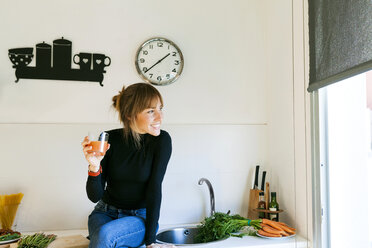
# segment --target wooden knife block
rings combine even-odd
[[[256,189],[250,189],[249,197],[248,210],[248,218],[252,220],[254,219],[258,219],[259,214],[257,211],[253,211],[258,207],[259,199],[259,193],[263,191],[262,190]]]

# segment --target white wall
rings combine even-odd
[[[98,130],[102,128],[115,128],[116,125],[106,124],[2,124],[0,132],[3,142],[0,143],[1,157],[0,194],[21,192],[25,194],[17,219],[20,230],[46,230],[76,228],[85,228],[88,215],[94,205],[86,198],[85,185],[87,174],[87,167],[80,149],[81,136],[86,134],[87,127],[91,130]],[[265,126],[225,125],[185,125],[165,125],[164,129],[172,134],[174,150],[164,181],[161,223],[167,224],[186,223],[196,223],[209,213],[209,195],[206,185],[198,185],[199,178],[204,177],[209,178],[214,187],[216,200],[216,210],[226,212],[239,213],[243,215],[247,214],[248,190],[251,180],[247,180],[250,175],[250,167],[258,161],[266,164],[266,135]]]
[[[85,192],[86,164],[81,153],[80,142],[88,130],[113,128],[119,126],[115,112],[110,108],[111,98],[123,85],[140,81],[134,66],[135,52],[142,42],[153,36],[163,36],[172,40],[181,48],[185,58],[185,67],[182,75],[174,84],[159,88],[165,100],[165,129],[172,133],[174,150],[164,182],[164,194],[161,223],[199,222],[209,211],[209,195],[206,187],[197,185],[199,177],[208,177],[215,187],[216,209],[246,215],[249,188],[251,184],[252,168],[257,164],[267,165],[266,99],[265,64],[265,10],[261,1],[176,1],[159,1],[68,1],[61,2],[39,1],[2,1],[0,11],[0,29],[7,35],[0,44],[3,54],[0,58],[1,73],[0,78],[0,129],[2,140],[0,193],[24,192],[25,196],[18,217],[18,229],[23,230],[37,230],[79,228],[86,228],[86,219],[93,205],[87,200]],[[15,77],[14,71],[6,53],[9,48],[31,46],[43,41],[49,43],[62,36],[72,41],[73,54],[83,51],[104,53],[111,57],[112,63],[107,69],[103,87],[91,82],[20,79],[19,83],[14,83]]]
[[[308,52],[307,1],[269,0],[266,3],[267,47],[266,52],[267,64],[268,120],[268,157],[272,176],[273,174],[271,189],[277,192],[280,206],[284,211],[281,215],[281,221],[289,223],[297,228],[300,235],[309,239],[308,247],[312,246],[311,188],[310,111],[310,95],[307,91],[308,79]]]
[[[104,1],[62,1],[32,0],[34,1],[1,1],[1,21],[0,28],[5,35],[1,44],[3,55],[0,59],[1,73],[0,122],[81,123],[99,123],[116,122],[116,117],[109,109],[111,98],[123,85],[141,81],[135,69],[134,60],[137,49],[146,39],[156,36],[163,36],[175,42],[181,49],[185,58],[185,65],[182,77],[175,84],[165,87],[158,87],[166,100],[166,123],[226,123],[261,124],[266,122],[266,99],[264,74],[265,70],[264,13],[263,4],[258,1],[237,0],[232,3],[225,1],[173,1],[169,0],[147,1],[122,1],[118,0]],[[50,43],[63,36],[72,42],[72,53],[87,52],[102,52],[111,57],[112,63],[106,70],[103,89],[98,83],[73,81],[28,80],[20,79],[18,84],[14,83],[15,74],[9,59],[6,55],[7,49],[17,47],[32,46],[43,41]],[[15,100],[14,96],[22,96]]]
[[[165,179],[160,223],[180,223],[199,222],[209,211],[209,195],[205,185],[200,186],[196,183],[201,176],[210,179],[215,189],[217,211],[237,213],[246,216],[249,189],[251,185],[254,165],[259,164],[268,171],[267,179],[271,185],[271,189],[278,192],[280,207],[286,210],[280,217],[301,230],[306,224],[305,214],[296,209],[294,142],[293,81],[293,59],[304,55],[293,55],[292,28],[292,1],[288,0],[218,0],[211,0],[103,1],[94,0],[74,1],[13,1],[7,0],[0,3],[0,29],[5,34],[0,45],[3,54],[0,58],[0,134],[2,138],[0,162],[0,193],[24,192],[25,196],[18,217],[18,229],[23,230],[43,230],[75,228],[85,228],[87,217],[93,206],[85,196],[86,164],[81,153],[80,142],[87,130],[113,128],[119,126],[115,112],[110,108],[111,98],[123,85],[140,81],[134,66],[134,56],[139,45],[147,39],[156,36],[163,36],[175,42],[181,49],[185,58],[185,67],[182,75],[173,85],[158,87],[165,100],[165,120],[164,129],[172,134],[174,150]],[[104,53],[111,57],[112,63],[107,69],[103,87],[91,82],[40,80],[29,80],[21,79],[16,85],[14,71],[6,53],[9,48],[31,46],[43,41],[49,43],[62,36],[72,41],[73,54],[83,51]],[[294,20],[303,20],[301,15]]]
[[[267,20],[268,24],[267,40],[274,41],[269,43],[267,51],[267,67],[270,73],[267,73],[268,89],[268,128],[270,165],[272,169],[272,174],[276,176],[272,181],[271,191],[277,191],[280,207],[286,211],[281,216],[286,220],[291,217],[294,210],[294,164],[293,115],[293,77],[292,72],[293,68],[292,63],[292,28],[291,1],[270,1],[268,4],[268,16]]]

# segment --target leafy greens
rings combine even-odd
[[[240,231],[243,227],[248,226],[252,226],[256,229],[260,229],[261,219],[255,220],[249,220],[237,214],[231,215],[219,212],[215,212],[212,216],[206,218],[202,221],[200,225],[198,225],[199,231],[195,238],[195,242],[204,243],[223,239],[227,238],[231,236],[241,237],[247,235],[251,235],[251,231],[247,233],[233,234]]]

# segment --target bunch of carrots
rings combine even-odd
[[[281,237],[294,235],[296,233],[296,229],[289,226],[282,222],[278,222],[266,219],[262,219],[261,224],[260,223],[261,228],[257,230],[257,233],[263,236],[272,237]]]
[[[296,229],[290,227],[282,222],[278,222],[267,219],[259,219],[253,220],[247,219],[237,214],[231,216],[228,211],[228,213],[215,212],[212,216],[205,218],[198,227],[199,231],[195,237],[195,241],[201,243],[214,241],[223,239],[227,238],[231,236],[240,237],[247,235],[256,235],[256,231],[260,235],[270,237],[277,237],[290,236],[296,234]],[[250,226],[254,228],[255,232],[239,232],[246,226]]]

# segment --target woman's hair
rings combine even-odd
[[[118,111],[120,120],[124,126],[124,136],[127,140],[132,137],[137,147],[140,148],[140,144],[141,138],[140,134],[134,131],[132,127],[136,127],[136,120],[137,114],[141,113],[144,110],[152,106],[153,101],[159,100],[163,106],[163,100],[161,95],[157,89],[151,85],[147,83],[137,83],[131,85],[127,87],[123,86],[122,90],[116,95],[112,98],[113,102],[113,107]]]

